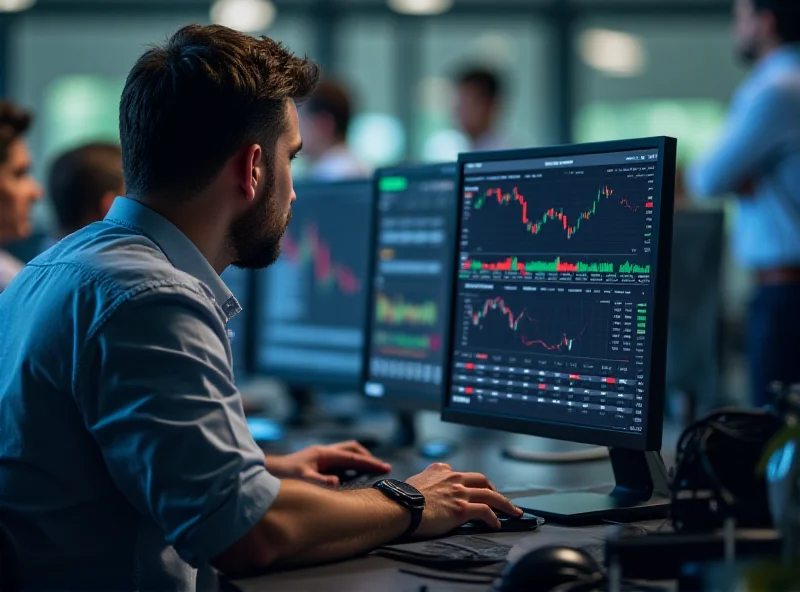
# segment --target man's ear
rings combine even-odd
[[[262,172],[260,168],[262,160],[262,149],[258,144],[254,144],[245,148],[242,163],[241,180],[240,185],[248,201],[254,201],[258,193],[258,186],[262,179]]]

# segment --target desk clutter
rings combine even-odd
[[[383,548],[378,554],[423,567],[425,571],[401,568],[402,572],[431,580],[490,585],[495,592],[589,592],[605,590],[677,590],[681,591],[752,590],[795,590],[798,575],[797,552],[798,473],[794,453],[796,443],[800,386],[781,388],[776,408],[759,410],[719,409],[687,427],[678,442],[675,468],[672,472],[670,516],[664,520],[633,524],[608,524],[579,528],[546,523],[512,547],[489,536],[458,536],[432,542]],[[793,510],[788,520],[783,520],[789,508]]]

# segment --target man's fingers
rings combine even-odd
[[[321,470],[336,468],[352,469],[374,473],[382,474],[387,473],[391,470],[391,465],[380,460],[369,454],[366,455],[348,451],[329,448],[323,451],[318,462]]]
[[[498,511],[511,516],[518,516],[521,512],[512,502],[502,495],[496,492],[486,489],[468,489],[468,500],[472,503],[476,503],[485,504]]]
[[[463,484],[468,487],[488,489],[495,492],[497,490],[484,474],[477,473],[463,473]]]
[[[501,527],[501,523],[490,507],[482,503],[468,503],[466,511],[469,520],[479,520],[485,523],[490,527],[499,530]]]
[[[373,456],[370,451],[358,442],[354,440],[351,441],[343,442],[331,445],[331,447],[335,449],[357,453],[367,456]]]

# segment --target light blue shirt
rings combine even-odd
[[[800,266],[800,45],[794,44],[775,50],[759,63],[749,80],[736,93],[721,139],[705,159],[690,170],[686,180],[693,195],[701,198],[738,192],[747,181],[753,183],[754,195],[740,195],[736,225],[733,233],[734,249],[739,262],[745,267],[759,269],[783,266]]]
[[[71,235],[29,263],[0,296],[0,521],[13,533],[21,557],[24,589],[95,590],[194,590],[196,571],[248,532],[269,509],[279,491],[280,481],[266,471],[264,456],[248,430],[240,396],[234,385],[226,323],[241,307],[194,244],[166,219],[132,199],[117,198],[105,220]]]

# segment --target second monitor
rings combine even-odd
[[[439,410],[441,405],[446,334],[449,327],[449,319],[453,241],[457,216],[456,167],[454,163],[382,169],[375,176],[376,203],[373,218],[374,234],[368,304],[369,315],[365,346],[364,391],[366,395],[384,400],[388,406],[408,410],[426,409]]]
[[[325,183],[296,183],[297,200],[292,208],[293,217],[282,242],[282,252],[278,261],[259,275],[260,322],[255,345],[256,371],[282,379],[291,385],[300,387],[357,388],[361,377],[364,313],[366,306],[365,276],[368,259],[372,188],[369,180]]]

